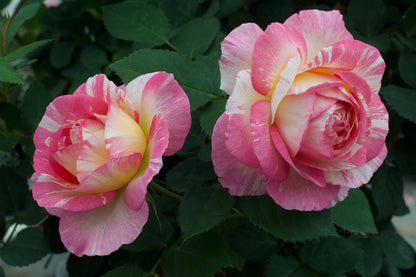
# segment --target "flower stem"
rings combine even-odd
[[[159,193],[167,196],[178,201],[180,201],[182,200],[182,196],[171,191],[160,185],[154,181],[152,180],[149,184],[150,188],[151,188],[157,192]]]
[[[164,41],[167,46],[168,46],[173,50],[177,52],[179,52],[179,48],[178,50],[170,41],[166,40]]]

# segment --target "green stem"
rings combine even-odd
[[[152,180],[149,185],[152,189],[159,193],[167,196],[178,201],[180,201],[182,200],[182,196],[171,191],[158,184],[154,181]]]
[[[167,40],[164,41],[167,46],[168,46],[173,50],[177,52],[179,52],[179,48],[178,50],[172,43]]]
[[[23,6],[26,1],[27,0],[21,0],[19,4],[15,10],[11,18],[4,23],[6,25],[3,25],[1,32],[1,42],[2,56],[6,56],[8,52],[7,49],[8,42],[7,40],[7,36],[9,28],[13,20],[16,16],[20,10]]]
[[[159,265],[161,261],[161,259],[160,257],[153,267],[149,273],[150,274],[155,275],[153,276],[157,276],[155,273],[155,272]]]

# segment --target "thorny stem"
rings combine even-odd
[[[159,193],[167,196],[178,201],[180,201],[182,200],[182,196],[171,191],[165,188],[157,183],[153,180],[152,180],[149,185],[152,189]]]

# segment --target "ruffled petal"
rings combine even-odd
[[[140,112],[140,125],[145,134],[149,133],[153,117],[157,114],[160,114],[166,122],[169,133],[169,144],[164,155],[172,155],[178,151],[183,145],[186,137],[190,129],[191,125],[190,104],[188,98],[183,90],[175,80],[172,74],[164,72],[159,72],[150,76],[144,75],[137,78],[131,82],[126,87],[127,94],[134,102],[134,104]],[[147,82],[142,81],[143,77]]]
[[[299,14],[294,14],[285,21],[284,24],[292,27],[298,31],[305,39],[307,46],[308,55],[307,62],[314,58],[319,51],[323,48],[328,47],[337,42],[340,41],[353,38],[346,28],[342,16],[338,10],[327,11],[313,10],[304,10],[299,12]]]
[[[270,102],[266,100],[256,102],[252,107],[250,120],[251,124],[251,133],[253,141],[253,148],[265,175],[266,175],[268,179],[273,180],[282,181],[287,178],[289,171],[289,165],[276,150],[271,139],[270,130],[271,119],[270,106]]]
[[[252,82],[255,90],[264,95],[268,95],[276,86],[279,81],[280,75],[288,63],[290,59],[296,56],[299,56],[301,60],[300,64],[303,65],[305,63],[307,55],[307,50],[305,41],[301,34],[291,27],[278,23],[272,23],[267,28],[264,33],[259,36],[254,46],[252,70]],[[296,69],[290,69],[293,70],[299,71]]]
[[[258,169],[248,167],[236,159],[229,153],[225,143],[225,133],[228,121],[228,115],[224,113],[217,121],[214,128],[212,136],[212,158],[214,169],[222,186],[229,189],[229,193],[232,195],[242,196],[247,195],[262,195],[266,194],[266,183],[259,178]]]
[[[61,215],[59,230],[62,242],[68,250],[78,256],[86,255],[90,256],[97,255],[101,256],[108,255],[117,250],[124,244],[128,244],[134,241],[141,232],[143,227],[147,221],[148,215],[148,206],[145,201],[138,211],[134,211],[128,208],[124,202],[122,192],[120,192],[109,204],[93,210],[80,212],[63,211]]]
[[[252,68],[252,55],[255,43],[257,39],[263,32],[259,26],[253,23],[247,23],[239,26],[227,35],[221,44],[222,55],[219,64],[221,75],[221,84],[220,88],[228,94],[231,95],[233,91],[236,81],[236,77],[239,71]]]
[[[325,187],[319,187],[309,180],[305,179],[292,168],[287,179],[282,182],[267,182],[267,191],[276,203],[285,209],[289,210],[312,211],[317,211],[325,209],[336,197],[340,189],[340,186],[329,185]]]
[[[162,156],[168,146],[169,140],[169,132],[167,128],[167,125],[164,119],[161,115],[156,115],[153,119],[148,139],[147,140],[147,150],[137,173],[129,183],[126,189],[126,193],[124,195],[124,199],[128,207],[134,210],[138,210],[145,199],[146,192],[148,184],[156,174],[158,174],[163,164],[162,160]]]

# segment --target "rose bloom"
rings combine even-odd
[[[125,86],[118,87],[101,74],[90,78],[72,94],[59,97],[50,103],[34,135],[34,141],[36,149],[34,156],[33,195],[39,206],[44,207],[53,215],[60,217],[59,231],[65,247],[77,256],[88,255],[107,255],[116,250],[123,244],[131,243],[137,238],[148,218],[148,206],[145,198],[147,185],[162,167],[162,156],[171,155],[181,149],[191,124],[189,99],[170,73],[158,72],[140,76]]]
[[[62,2],[62,0],[44,0],[43,3],[46,7],[58,7]]]
[[[233,30],[222,42],[222,56],[219,62],[221,74],[221,88],[230,95],[224,112],[215,125],[212,137],[212,158],[215,171],[221,183],[233,195],[268,195],[283,208],[309,211],[325,209],[346,198],[349,188],[356,188],[368,182],[373,174],[382,163],[386,156],[385,138],[388,131],[388,114],[378,95],[385,64],[377,49],[354,39],[346,29],[340,13],[336,11],[305,10],[293,15],[283,23],[271,23],[264,32],[254,23],[244,24]]]

